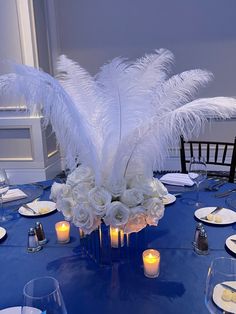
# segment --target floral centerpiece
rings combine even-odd
[[[156,225],[165,212],[162,200],[167,191],[159,181],[153,178],[153,171],[162,170],[169,148],[178,146],[180,134],[187,139],[198,135],[204,124],[210,118],[229,118],[236,114],[236,99],[227,97],[202,98],[194,99],[198,88],[209,82],[213,76],[209,71],[197,69],[167,77],[174,59],[173,53],[165,49],[160,49],[133,62],[122,58],[116,58],[103,65],[96,76],[92,76],[78,64],[64,56],[59,57],[57,79],[39,70],[22,65],[13,65],[14,72],[0,77],[0,92],[3,101],[22,102],[32,111],[41,110],[46,124],[50,121],[61,149],[65,154],[67,166],[72,171],[64,185],[53,184],[51,196],[57,203],[57,207],[64,215],[87,233],[92,232],[103,220],[106,224],[123,228],[126,233],[140,230],[148,224]],[[76,168],[79,161],[80,166]]]
[[[157,226],[159,219],[161,219],[164,213],[163,197],[168,193],[167,190],[160,181],[154,178],[147,179],[140,175],[135,176],[126,182],[125,181],[121,192],[117,193],[111,188],[98,187],[95,183],[95,178],[91,169],[82,165],[77,168],[69,175],[65,184],[54,183],[51,190],[51,198],[56,201],[57,209],[62,212],[67,220],[72,220],[72,222],[83,230],[86,235],[95,230],[103,221],[108,225],[121,229],[126,233],[138,232],[148,224]]]

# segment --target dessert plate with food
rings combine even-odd
[[[196,210],[194,214],[196,218],[204,222],[211,224],[218,225],[222,225],[231,224],[236,222],[236,213],[233,211],[229,209],[222,207],[206,207]]]

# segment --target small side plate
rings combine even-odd
[[[0,228],[0,240],[4,238],[5,237],[7,233],[5,228],[1,227]]]
[[[236,234],[232,235],[227,238],[225,243],[228,249],[235,254],[236,254],[236,243],[235,243],[232,241],[230,240],[232,239],[236,241]]]
[[[163,201],[164,205],[168,205],[174,203],[176,201],[176,197],[172,194],[168,194],[163,197]]]
[[[231,224],[236,222],[236,213],[233,211],[229,209],[225,208],[221,209],[217,214],[217,215],[221,216],[222,220],[221,224],[214,221],[209,221],[201,218],[206,216],[212,212],[216,207],[205,207],[197,210],[196,210],[194,214],[196,218],[206,223],[212,224],[215,225],[222,225]]]
[[[236,303],[232,302],[231,301],[227,302],[222,299],[222,294],[225,289],[221,284],[217,284],[214,288],[212,297],[215,304],[222,309],[227,312],[234,313],[236,313]],[[234,288],[236,288],[236,281],[228,281],[226,282],[221,282],[223,283],[233,287]]]
[[[49,201],[39,201],[26,204],[38,213],[36,214],[25,207],[23,206],[20,207],[18,211],[22,216],[30,217],[34,217],[43,216],[53,212],[56,210],[56,203]]]

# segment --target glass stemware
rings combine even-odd
[[[23,293],[24,300],[23,301],[23,306],[20,314],[33,314],[37,313],[46,314],[67,314],[67,312],[60,289],[58,281],[52,277],[39,277],[41,278],[36,278],[30,281],[24,286]]]
[[[5,213],[3,203],[3,195],[5,195],[9,189],[9,183],[7,175],[4,169],[0,169],[0,222],[4,222],[11,219],[11,217],[10,216],[6,216]]]
[[[206,283],[205,296],[205,302],[206,306],[210,313],[218,314],[219,313],[235,313],[236,304],[230,300],[226,302],[222,299],[223,292],[227,289],[220,284],[224,283],[230,285],[228,286],[236,287],[236,259],[232,258],[220,257],[213,260],[208,271]]]
[[[191,180],[195,183],[196,187],[196,195],[197,193],[196,202],[192,204],[196,206],[196,207],[200,207],[204,205],[203,204],[199,202],[199,187],[200,183],[204,181],[207,177],[207,169],[205,161],[206,160],[202,157],[192,157],[190,162],[188,174]]]

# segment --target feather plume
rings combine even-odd
[[[0,87],[0,91],[8,94],[8,96],[13,95],[14,100],[15,98],[21,99],[23,98],[30,111],[35,108],[35,104],[42,108],[43,114],[51,123],[61,147],[64,152],[65,150],[68,165],[72,168],[76,166],[76,158],[80,156],[81,161],[85,164],[93,168],[96,174],[99,170],[95,167],[99,166],[96,150],[91,140],[89,126],[79,112],[69,96],[59,84],[58,82],[49,75],[43,72],[27,66],[19,65],[15,65],[15,75],[10,74],[1,76]]]
[[[51,122],[61,148],[65,151],[69,167],[74,168],[78,155],[81,162],[94,170],[97,185],[110,185],[115,186],[123,180],[137,174],[141,174],[146,177],[152,177],[153,170],[161,169],[169,147],[177,145],[181,133],[187,139],[194,135],[198,135],[207,120],[213,118],[227,119],[236,114],[236,99],[224,97],[198,99],[194,100],[198,88],[203,86],[211,80],[213,74],[202,70],[193,70],[184,72],[167,79],[167,74],[174,58],[172,53],[167,50],[161,49],[154,53],[139,59],[132,63],[122,58],[116,58],[103,66],[94,78],[78,64],[64,56],[60,57],[58,67],[60,84],[49,75],[38,70],[22,65],[16,65],[13,74],[4,75],[0,77],[0,95],[20,102],[23,98],[30,111],[36,106],[42,109],[46,120]]]

